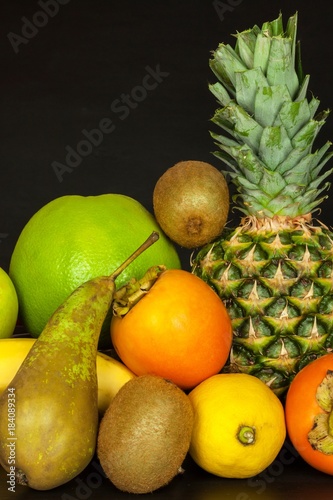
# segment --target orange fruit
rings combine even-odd
[[[82,283],[94,277],[111,274],[154,230],[160,233],[160,239],[134,261],[116,280],[116,285],[120,286],[132,277],[141,277],[150,266],[158,264],[163,264],[171,268],[180,268],[180,260],[174,246],[161,230],[153,216],[137,200],[120,194],[105,194],[97,196],[68,195],[54,199],[34,214],[23,229],[17,241],[11,259],[9,273],[17,290],[21,318],[29,333],[34,337],[38,337],[51,315],[62,302]],[[110,317],[104,330],[110,343],[109,332]]]
[[[232,337],[231,321],[224,305],[218,296],[204,281],[187,271],[174,269],[163,271],[148,292],[122,317],[114,316],[111,321],[111,337],[114,348],[123,362],[137,375],[154,374],[170,380],[183,389],[192,388],[208,377],[219,372],[224,365],[230,352]]]
[[[10,337],[13,333],[16,325],[18,313],[18,300],[16,291],[13,283],[8,274],[0,267],[0,338],[6,338]]]
[[[332,447],[333,439],[332,435],[333,431],[333,354],[329,353],[314,360],[302,368],[296,375],[291,383],[286,397],[285,412],[288,435],[294,447],[303,459],[312,467],[327,474],[333,475],[333,460]]]
[[[283,404],[267,385],[256,377],[248,374],[230,373],[213,376],[204,381],[188,393],[194,409],[194,424],[189,452],[194,461],[202,468],[208,472],[221,477],[234,478],[247,478],[255,476],[268,467],[275,459],[283,446],[286,435],[286,429]]]

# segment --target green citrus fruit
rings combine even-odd
[[[137,249],[154,230],[159,232],[160,238],[122,272],[115,282],[118,288],[133,278],[141,278],[150,266],[163,264],[168,268],[181,268],[181,263],[176,250],[172,243],[161,230],[154,217],[137,201],[127,196],[119,194],[104,194],[97,196],[68,195],[57,198],[47,204],[34,214],[23,229],[14,248],[10,264],[9,274],[17,290],[20,309],[20,316],[29,333],[34,337],[38,337],[50,317],[57,307],[80,285],[91,278],[110,274]],[[108,336],[109,319],[107,319],[101,335],[100,346]]]
[[[12,281],[7,273],[0,267],[0,338],[9,338],[13,333],[16,325],[18,313],[18,299],[16,291]]]

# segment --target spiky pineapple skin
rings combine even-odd
[[[285,393],[297,372],[311,361],[333,350],[333,233],[324,225],[318,222],[314,226],[310,216],[296,218],[278,217],[262,219],[246,217],[236,229],[226,227],[222,235],[214,242],[200,249],[192,260],[192,272],[208,283],[218,294],[226,306],[232,321],[233,329],[233,342],[229,359],[223,371],[248,373],[262,379],[279,397]]]

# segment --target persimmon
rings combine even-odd
[[[314,468],[325,473],[333,475],[333,354],[329,353],[318,358],[301,369],[292,381],[286,396],[285,409],[287,432],[294,447],[303,459]]]
[[[121,288],[116,294],[114,304],[115,314],[111,321],[111,340],[118,355],[125,365],[137,375],[154,374],[170,380],[183,389],[191,389],[210,376],[218,373],[226,363],[231,348],[232,336],[231,320],[223,303],[214,290],[200,278],[185,270],[167,269],[161,267],[153,278],[145,277],[137,287],[135,283],[129,284],[127,291]],[[128,306],[131,300],[134,296],[134,305]],[[137,300],[136,293],[144,295]],[[128,301],[124,298],[127,293]]]

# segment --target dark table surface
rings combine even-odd
[[[298,9],[304,71],[311,74],[310,88],[320,100],[323,109],[333,108],[331,48],[333,4],[324,0],[308,4],[301,1],[275,0],[176,0],[108,0],[13,0],[1,4],[0,27],[1,98],[0,119],[1,166],[0,171],[0,266],[7,270],[15,242],[28,219],[42,206],[56,197],[68,194],[96,195],[107,192],[121,193],[134,197],[151,211],[153,188],[159,176],[177,161],[192,159],[207,161],[221,167],[212,154],[214,146],[208,132],[211,126],[209,121],[217,104],[206,86],[215,79],[208,67],[209,54],[222,42],[234,43],[231,34],[276,18],[281,9],[285,20]],[[178,477],[167,487],[153,494],[153,498],[232,499],[237,500],[262,499],[324,499],[332,497],[333,478],[309,467],[287,447],[284,452],[260,477],[247,480],[221,479],[206,473],[187,458],[184,475]],[[119,492],[95,469],[94,463],[75,480],[50,492],[38,492],[17,486],[15,494],[8,492],[4,470],[0,470],[0,496],[1,500],[39,498],[43,499],[130,498],[134,496]],[[332,201],[329,197],[322,205],[321,221],[332,226]],[[333,138],[331,117],[320,135],[320,145]],[[82,141],[97,128],[104,133],[89,136],[93,146],[85,150]],[[185,269],[189,264],[189,252],[179,249]],[[66,158],[68,151],[80,151],[79,157]],[[59,164],[71,167],[59,174]],[[237,212],[232,215],[237,223]]]
[[[284,500],[288,498],[294,500],[311,500],[315,499],[326,500],[332,499],[333,478],[311,468],[292,452],[288,445],[282,449],[280,454],[272,465],[261,474],[253,478],[247,479],[233,479],[219,478],[200,469],[188,456],[184,463],[185,472],[175,478],[165,487],[148,494],[136,495],[117,490],[101,471],[98,460],[94,459],[91,463],[77,478],[62,486],[45,492],[33,490],[23,486],[16,485],[15,493],[8,491],[5,486],[6,477],[4,471],[0,470],[1,494],[1,500],[30,500],[34,499],[47,500],[66,500],[96,498],[100,499],[129,500],[135,498],[144,499],[173,500],[187,498],[191,500],[222,500],[226,499],[235,500]]]

